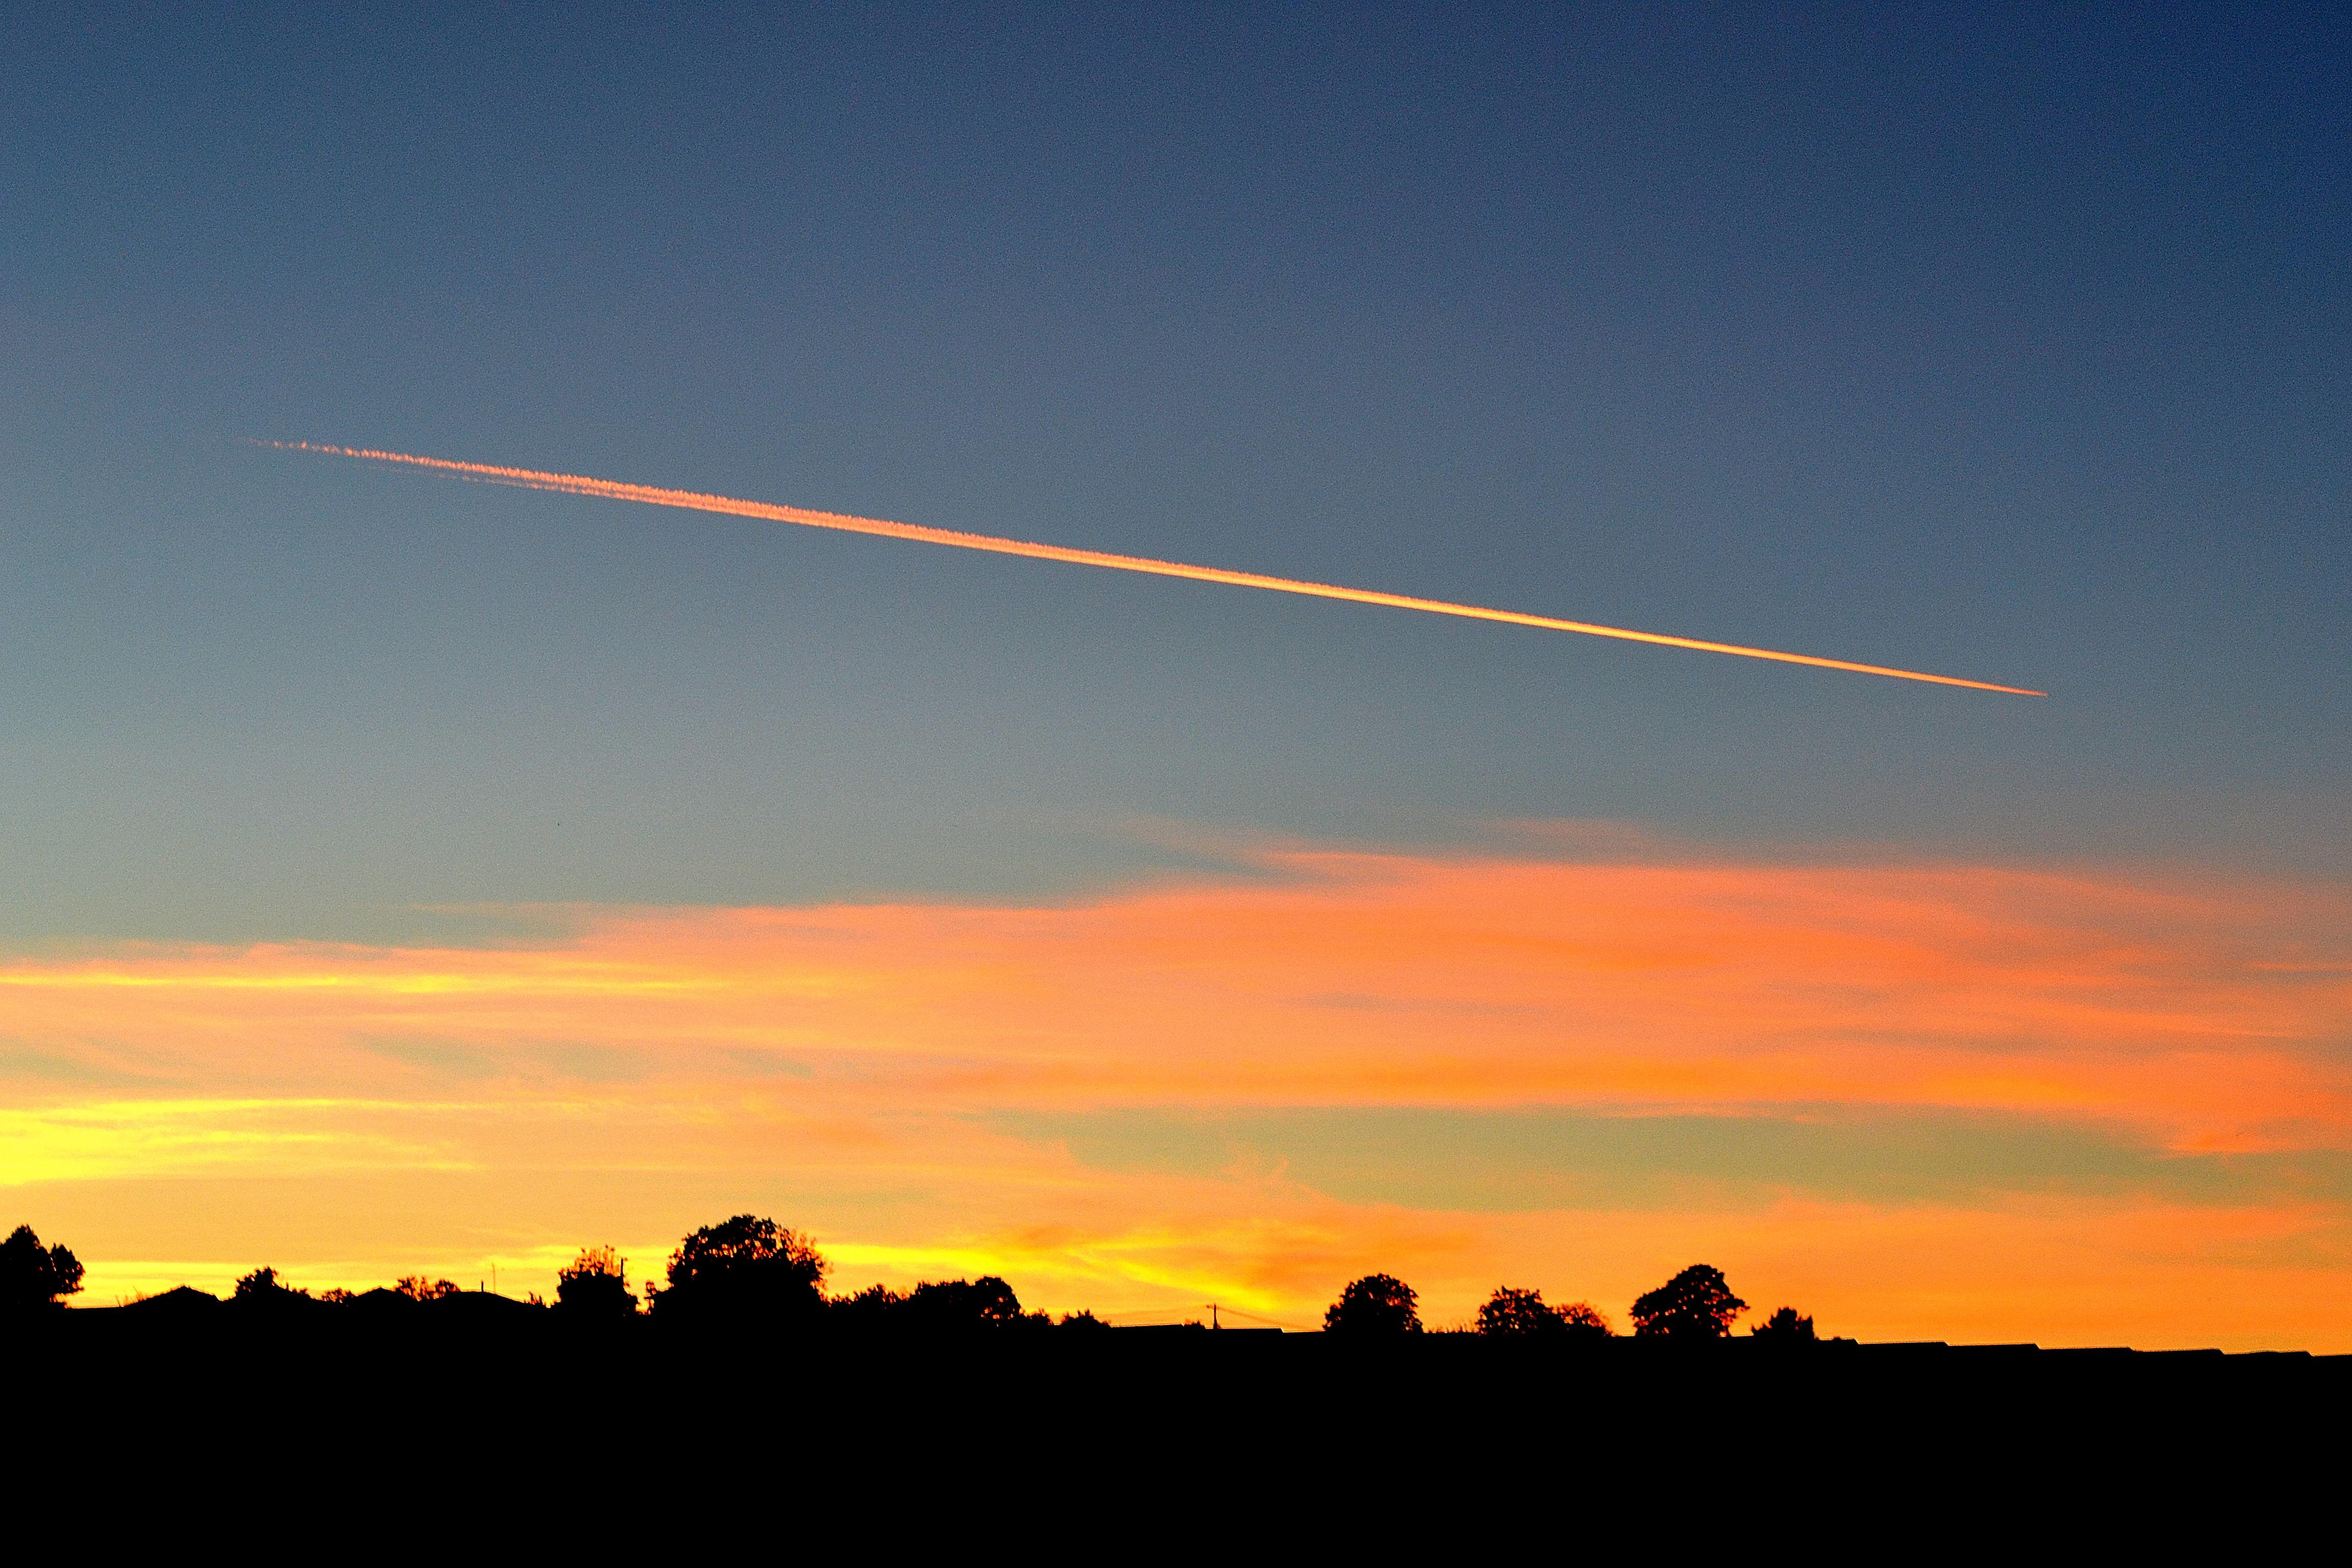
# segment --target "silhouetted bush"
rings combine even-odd
[[[0,1310],[22,1311],[60,1307],[65,1297],[80,1291],[84,1268],[63,1244],[45,1247],[30,1226],[20,1224],[0,1245]]]
[[[831,1299],[826,1304],[830,1324],[845,1331],[935,1334],[1013,1330],[1030,1331],[1063,1327],[1084,1331],[1108,1327],[1089,1311],[1068,1314],[1057,1325],[1048,1313],[1024,1311],[1011,1286],[999,1277],[986,1276],[975,1280],[924,1281],[903,1294],[878,1283],[851,1295]]]
[[[894,1323],[906,1300],[905,1296],[877,1282],[852,1295],[831,1299],[827,1303],[828,1319],[835,1325],[853,1331],[866,1332],[878,1331]]]
[[[1612,1331],[1607,1319],[1588,1302],[1579,1301],[1556,1307],[1544,1302],[1540,1290],[1499,1287],[1480,1309],[1475,1322],[1475,1331],[1483,1335],[1514,1337],[1608,1337]]]
[[[1571,1336],[1582,1338],[1606,1338],[1612,1335],[1613,1330],[1607,1317],[1589,1302],[1580,1300],[1563,1305],[1556,1309],[1564,1327]]]
[[[427,1302],[459,1294],[461,1289],[454,1282],[446,1279],[429,1281],[422,1276],[407,1276],[400,1278],[392,1289],[394,1292],[412,1301]]]
[[[625,1262],[611,1247],[583,1248],[572,1265],[559,1271],[556,1306],[568,1318],[604,1321],[632,1318],[637,1313],[637,1302],[626,1281]]]
[[[1700,1264],[1685,1268],[1663,1286],[1637,1299],[1630,1311],[1636,1335],[1691,1339],[1717,1339],[1729,1335],[1731,1320],[1748,1305],[1732,1294],[1721,1271],[1711,1266]]]
[[[1540,1290],[1499,1287],[1477,1312],[1476,1332],[1490,1336],[1549,1337],[1565,1335],[1569,1328],[1558,1310],[1544,1302]]]
[[[668,1321],[815,1321],[826,1304],[819,1289],[828,1267],[808,1238],[764,1217],[743,1214],[689,1234],[667,1263],[667,1288],[646,1291],[655,1314]]]
[[[298,1304],[313,1304],[309,1291],[288,1286],[279,1279],[274,1268],[266,1266],[252,1271],[236,1281],[230,1299],[233,1302],[247,1309],[280,1309]]]
[[[1417,1313],[1417,1293],[1395,1277],[1374,1273],[1349,1283],[1325,1313],[1326,1331],[1376,1335],[1423,1332],[1423,1326]]]
[[[1021,1305],[1012,1288],[1001,1278],[987,1275],[979,1279],[919,1283],[906,1299],[900,1312],[908,1326],[928,1331],[1009,1327],[1023,1320]]]
[[[1751,1328],[1750,1333],[1754,1336],[1794,1342],[1814,1342],[1817,1338],[1813,1320],[1811,1316],[1800,1316],[1792,1307],[1783,1306],[1773,1312],[1765,1321]]]

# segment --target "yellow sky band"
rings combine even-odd
[[[555,492],[706,511],[952,547],[1383,606],[1990,692],[2041,697],[2044,691],[1908,669],[1712,641],[1387,593],[823,511],[666,488],[377,450],[300,442],[267,442],[271,447],[415,467],[475,480]]]

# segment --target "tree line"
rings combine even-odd
[[[1695,1340],[1727,1338],[1748,1304],[1734,1294],[1721,1271],[1711,1265],[1695,1263],[1634,1301],[1629,1313],[1634,1336]],[[1497,1288],[1477,1311],[1472,1331],[1487,1336],[1607,1339],[1616,1332],[1605,1315],[1587,1301],[1550,1305],[1538,1289]],[[1374,1273],[1349,1283],[1325,1313],[1325,1331],[1358,1334],[1412,1334],[1424,1331],[1413,1289],[1393,1276]],[[1807,1342],[1816,1338],[1813,1320],[1784,1305],[1748,1331],[1755,1336]]]
[[[1108,1326],[1088,1310],[1053,1316],[1024,1309],[1011,1286],[998,1276],[919,1283],[904,1293],[878,1284],[853,1293],[828,1296],[824,1288],[831,1268],[809,1237],[765,1217],[744,1214],[690,1232],[668,1258],[662,1281],[631,1285],[625,1258],[610,1247],[585,1247],[559,1274],[554,1301],[528,1300],[579,1322],[617,1322],[643,1316],[668,1323],[826,1327],[875,1331],[923,1331],[966,1329],[1087,1331]],[[1634,1337],[1725,1339],[1748,1304],[1734,1294],[1719,1268],[1695,1263],[1634,1301],[1628,1314]],[[0,1309],[13,1315],[58,1309],[82,1289],[83,1267],[65,1245],[46,1245],[22,1224],[0,1244]],[[1609,1339],[1616,1332],[1607,1317],[1587,1301],[1550,1305],[1538,1289],[1503,1287],[1480,1306],[1471,1331],[1487,1336],[1569,1340]],[[261,1267],[236,1280],[230,1300],[249,1310],[426,1302],[466,1294],[454,1281],[411,1275],[373,1291],[311,1291],[282,1281],[274,1267]],[[1377,1272],[1349,1282],[1324,1314],[1325,1331],[1362,1339],[1423,1333],[1416,1291],[1397,1277]],[[1813,1321],[1785,1305],[1748,1331],[1757,1336],[1800,1342],[1815,1339]]]

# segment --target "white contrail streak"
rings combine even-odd
[[[1418,597],[783,506],[703,493],[556,473],[305,442],[263,442],[271,447],[413,467],[486,483],[726,514],[953,547],[1424,612],[1706,652],[2006,694],[2043,697],[2047,692],[1950,676],[1637,630]]]

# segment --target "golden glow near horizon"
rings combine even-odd
[[[719,513],[912,542],[1389,607],[2003,694],[2047,696],[2041,690],[1907,669],[1675,636],[1244,572],[1042,543],[581,476],[322,444],[271,441],[257,444],[282,449],[414,467],[472,480],[567,494]]]
[[[1496,1283],[1530,1284],[1612,1310],[1689,1260],[1717,1262],[1752,1301],[1794,1304],[1861,1336],[2352,1348],[2346,1200],[2314,1171],[2352,1148],[2352,952],[2342,890],[2294,884],[2176,885],[2114,870],[2054,874],[1973,866],[1834,867],[1286,851],[1261,857],[1255,878],[1144,887],[1068,906],[884,905],[572,911],[568,934],[493,947],[130,945],[89,956],[0,958],[9,1048],[41,1068],[5,1079],[0,1173],[23,1217],[90,1263],[92,1300],[187,1279],[214,1288],[265,1261],[302,1283],[365,1285],[419,1270],[541,1290],[573,1246],[616,1241],[646,1273],[688,1226],[749,1207],[813,1230],[838,1262],[837,1286],[998,1271],[1034,1306],[1118,1311],[1215,1299],[1287,1321],[1312,1321],[1339,1282],[1377,1267],[1412,1279],[1438,1319],[1461,1318]],[[1376,1118],[1441,1113],[1479,1118],[1574,1113],[1602,1143],[1674,1117],[1793,1136],[1761,1169],[1507,1166],[1496,1185],[1463,1166],[1499,1122],[1443,1147]],[[1846,1124],[1920,1116],[1891,1173],[1857,1181],[1801,1163]],[[1248,1118],[1291,1119],[1292,1142],[1251,1142]],[[1993,1155],[1946,1152],[1945,1135],[2004,1139]],[[2079,1152],[2053,1175],[2033,1163],[2052,1140]],[[1297,1127],[1335,1126],[1320,1155]]]

